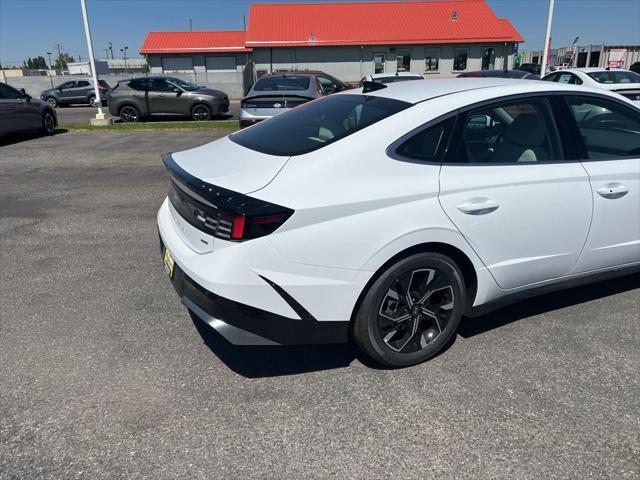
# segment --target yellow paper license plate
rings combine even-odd
[[[174,261],[169,251],[165,248],[162,256],[164,265],[164,268],[166,273],[170,279],[172,278],[174,270]]]

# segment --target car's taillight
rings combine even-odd
[[[231,236],[232,240],[246,240],[261,237],[272,233],[277,229],[290,217],[293,212],[287,209],[281,213],[266,215],[238,215],[234,217]]]
[[[170,183],[169,200],[178,213],[189,223],[201,231],[220,239],[236,241],[242,241],[258,238],[272,233],[282,225],[294,212],[290,209],[234,192],[200,182],[198,186],[207,186],[203,191],[198,190],[194,191],[186,185],[172,180]],[[198,195],[205,197],[209,192],[209,188],[217,190],[207,201],[212,202],[208,204],[197,198]]]

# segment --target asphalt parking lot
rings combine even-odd
[[[59,125],[78,124],[88,124],[91,118],[94,118],[98,108],[80,105],[70,105],[72,106],[59,107],[56,109]],[[229,113],[219,118],[227,120],[239,119],[240,102],[233,99],[230,103]],[[183,120],[187,117],[165,116],[155,116],[150,120],[156,122],[160,122],[164,120]],[[104,106],[103,111],[108,112],[108,107]],[[116,121],[120,118],[114,117]]]
[[[181,305],[161,268],[154,215],[165,195],[167,179],[160,162],[160,154],[203,144],[220,134],[211,131],[177,132],[74,132],[10,143],[0,147],[0,386],[0,479],[42,478],[142,478],[159,479],[240,478],[567,479],[640,478],[640,276],[628,277],[524,301],[476,319],[463,319],[457,338],[445,352],[427,363],[402,370],[382,370],[362,359],[355,349],[347,345],[307,347],[234,347],[189,315]]]

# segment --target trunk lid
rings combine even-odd
[[[172,156],[177,165],[194,177],[203,181],[238,193],[247,194],[263,188],[273,179],[287,162],[290,157],[275,156],[254,151],[237,144],[226,137],[190,150],[173,153]]]

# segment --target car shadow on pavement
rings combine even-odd
[[[160,123],[164,122],[187,121],[191,121],[196,122],[196,120],[192,120],[192,118],[188,116],[180,115],[158,115],[154,116],[143,117],[140,121],[142,123]],[[213,115],[210,120],[233,120],[233,114],[221,114],[219,115]],[[114,117],[114,123],[126,123],[118,117]]]
[[[36,139],[40,139],[49,137],[49,135],[38,133],[23,133],[21,134],[14,134],[0,137],[0,147],[4,146],[8,146],[19,143],[27,141]],[[64,134],[68,132],[68,130],[61,128],[56,128],[54,135]]]
[[[190,312],[192,320],[198,332],[209,349],[233,371],[247,378],[255,378],[291,375],[323,370],[328,370],[347,367],[361,354],[353,344],[308,345],[290,346],[242,346],[231,344],[214,329]]]
[[[533,316],[575,305],[631,290],[640,288],[640,273],[585,285],[551,293],[515,302],[485,314],[473,318],[463,317],[457,333],[464,338],[472,337]]]

